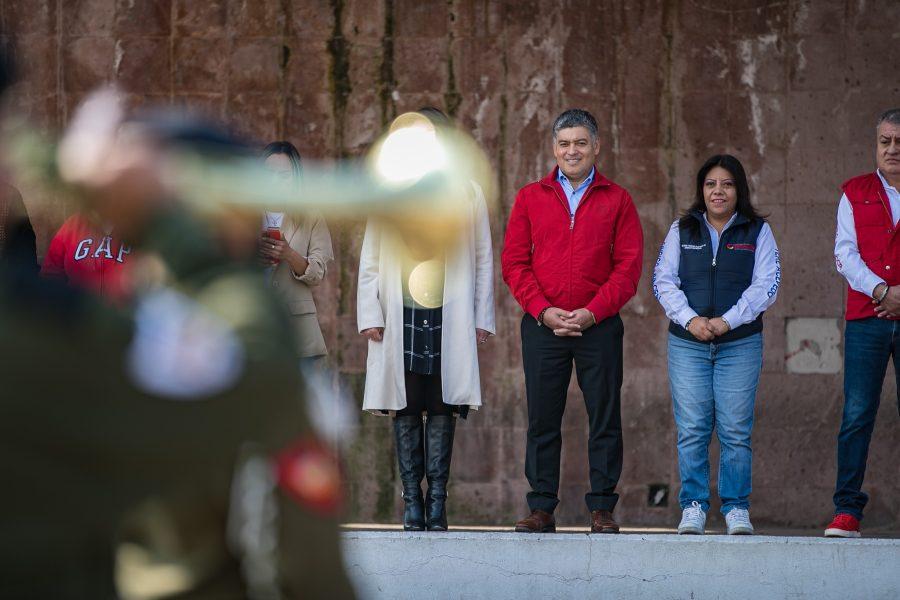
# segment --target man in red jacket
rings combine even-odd
[[[623,322],[617,313],[636,292],[641,272],[643,240],[641,225],[631,197],[626,191],[599,173],[595,165],[599,153],[598,126],[592,114],[573,108],[562,113],[553,124],[553,148],[558,167],[541,180],[527,185],[518,192],[509,220],[502,257],[503,278],[526,313],[520,323],[529,421],[525,470],[531,489],[526,498],[532,514],[516,524],[516,532],[555,532],[554,511],[558,503],[561,427],[573,361],[589,417],[588,449],[591,491],[584,497],[591,514],[592,533],[618,533],[619,527],[611,515],[619,496],[614,492],[622,469],[620,394],[623,375],[622,358]]]
[[[835,515],[825,531],[826,537],[860,537],[859,525],[868,497],[861,489],[865,473],[867,458],[888,361],[892,356],[896,373],[900,374],[900,341],[897,334],[897,321],[900,314],[900,196],[900,109],[892,109],[879,116],[876,132],[876,171],[855,177],[844,183],[838,209],[835,255],[837,269],[847,279],[848,287],[845,315],[844,400],[842,423],[838,439],[837,481],[834,495]]]

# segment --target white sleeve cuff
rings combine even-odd
[[[378,318],[373,317],[372,320],[358,323],[358,332],[361,333],[367,329],[378,328],[385,328],[384,322],[377,319]]]
[[[883,283],[887,284],[883,279],[874,274],[874,273],[870,271],[866,274],[861,274],[862,284],[864,292],[867,296],[872,297],[874,291],[877,286]]]
[[[678,321],[682,327],[686,328],[688,322],[693,318],[697,317],[698,315],[694,310],[688,307],[679,312],[678,317]]]
[[[731,329],[735,329],[747,323],[742,317],[736,306],[731,307],[722,317],[728,324]]]

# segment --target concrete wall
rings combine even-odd
[[[521,534],[493,532],[452,532],[445,534],[374,531],[344,532],[344,562],[361,599],[448,599],[523,600],[605,598],[637,600],[727,599],[732,600],[842,600],[846,598],[895,599],[900,593],[900,540],[832,540],[789,537],[708,535],[704,536],[652,535]],[[865,565],[864,569],[834,567],[838,565]]]
[[[501,199],[491,218],[497,252],[515,190],[553,166],[547,126],[566,107],[581,105],[599,117],[602,135],[601,170],[633,192],[645,228],[645,272],[638,295],[624,308],[626,373],[623,402],[626,456],[618,515],[627,524],[670,524],[676,518],[678,477],[664,350],[666,319],[650,293],[649,276],[659,245],[675,214],[689,202],[695,170],[708,155],[728,150],[742,159],[750,175],[755,201],[769,214],[783,257],[784,279],[777,305],[766,315],[765,364],[757,403],[753,513],[758,522],[786,526],[819,526],[828,518],[835,467],[835,439],[841,408],[841,308],[845,289],[831,264],[834,217],[841,180],[873,167],[875,116],[898,101],[897,1],[845,1],[683,0],[655,1],[302,0],[0,0],[3,28],[14,35],[28,77],[12,101],[48,131],[63,127],[79,99],[95,85],[114,80],[130,91],[132,104],[169,103],[200,107],[257,140],[290,138],[305,156],[319,158],[360,154],[392,116],[428,103],[444,107],[483,144],[498,173]],[[459,429],[452,486],[451,519],[458,523],[507,523],[524,512],[523,448],[526,424],[517,322],[522,314],[499,279],[496,284],[499,335],[481,351],[486,406]],[[337,265],[318,295],[324,328],[344,386],[359,397],[362,389],[365,347],[355,331],[355,280],[361,225],[335,225]],[[400,503],[388,420],[364,415],[349,460],[350,520],[393,521]],[[894,379],[889,373],[865,485],[872,497],[866,523],[884,525],[898,522],[900,445]],[[582,500],[587,478],[584,407],[574,386],[565,422],[560,518],[563,523],[583,523],[586,517]],[[42,249],[69,209],[59,200],[25,193]],[[649,506],[649,485],[669,486],[668,506]]]

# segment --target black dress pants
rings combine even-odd
[[[528,507],[552,513],[558,504],[558,495],[562,439],[561,427],[574,360],[577,380],[584,397],[589,424],[588,455],[590,470],[590,492],[584,497],[589,510],[613,510],[618,499],[615,489],[621,474],[623,454],[620,397],[623,375],[623,322],[617,314],[583,331],[582,337],[557,337],[547,326],[540,326],[533,317],[526,314],[521,323],[521,332],[529,423],[527,435],[525,470],[531,490],[527,495]]]

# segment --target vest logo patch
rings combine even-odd
[[[755,252],[755,244],[727,244],[726,247],[729,250],[734,250],[751,252]]]
[[[701,250],[706,247],[706,243],[698,245],[692,244],[681,244],[681,248],[685,250]]]

